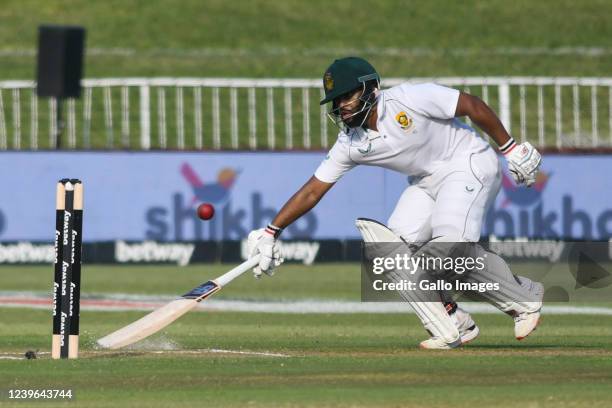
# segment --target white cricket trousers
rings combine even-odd
[[[441,238],[448,242],[477,242],[480,238],[481,228],[488,209],[493,202],[499,191],[501,183],[501,168],[497,155],[491,147],[487,147],[484,151],[454,158],[434,173],[418,180],[403,192],[388,222],[389,228],[410,242],[424,242],[434,238]]]

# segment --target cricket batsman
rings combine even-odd
[[[267,274],[282,263],[278,240],[284,228],[312,209],[343,175],[358,165],[380,166],[409,176],[410,183],[401,196],[388,220],[388,228],[407,242],[479,242],[484,216],[500,190],[501,168],[496,152],[476,131],[456,118],[467,116],[495,142],[508,163],[508,168],[516,183],[530,186],[535,182],[542,157],[530,143],[517,144],[508,133],[495,113],[479,98],[457,90],[431,83],[417,84],[403,84],[384,90],[380,90],[380,77],[372,65],[362,58],[348,57],[335,60],[323,74],[325,97],[320,104],[332,103],[329,116],[340,128],[337,140],[314,174],[286,203],[266,228],[253,231],[249,234],[250,257],[261,253],[261,259],[254,271],[256,277]],[[409,302],[431,337],[420,344],[423,349],[452,349],[473,340],[480,331],[470,316],[455,303],[440,298],[440,303],[430,302],[426,308],[417,302]],[[543,291],[541,284],[511,275],[504,261],[498,258],[496,270],[488,273],[512,276],[515,293],[535,291],[536,302],[487,300],[514,318],[516,339],[521,339],[530,334],[538,325]]]

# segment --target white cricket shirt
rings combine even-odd
[[[454,89],[430,83],[416,85],[404,84],[379,92],[377,108],[378,117],[377,124],[378,131],[366,130],[359,128],[340,131],[336,142],[314,174],[316,178],[324,182],[333,183],[337,181],[348,171],[359,164],[378,166],[394,170],[412,177],[420,178],[445,169],[451,160],[466,158],[471,154],[485,150],[490,146],[474,130],[454,117],[460,92]]]

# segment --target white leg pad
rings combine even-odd
[[[459,332],[451,318],[448,314],[441,300],[435,301],[432,297],[431,293],[426,294],[418,291],[403,291],[399,293],[411,306],[423,324],[426,330],[430,332],[433,336],[438,337],[448,344],[453,344],[460,340]],[[404,241],[401,238],[384,225],[376,221],[361,218],[356,220],[356,225],[366,243],[400,243]],[[403,275],[404,271],[394,271],[386,274],[394,281],[400,281],[405,279],[414,281],[418,279],[418,275]]]
[[[468,274],[461,280],[466,282],[489,283],[487,282],[499,283],[500,290],[496,291],[488,291],[481,294],[485,299],[499,309],[507,313],[532,313],[538,311],[542,305],[540,293],[529,289],[535,287],[535,283],[526,278],[515,278],[505,261],[499,255],[486,251],[486,269],[481,271],[474,271]]]

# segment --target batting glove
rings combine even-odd
[[[539,168],[542,162],[541,154],[528,142],[517,145],[512,138],[506,143],[500,147],[500,151],[504,154],[508,163],[508,168],[511,175],[517,184],[523,184],[529,187],[535,183]]]
[[[261,253],[260,262],[253,270],[254,277],[259,279],[263,272],[269,276],[273,276],[273,269],[281,265],[284,260],[281,255],[280,243],[276,240],[282,230],[269,224],[268,228],[255,230],[249,234],[247,243],[249,258]]]

